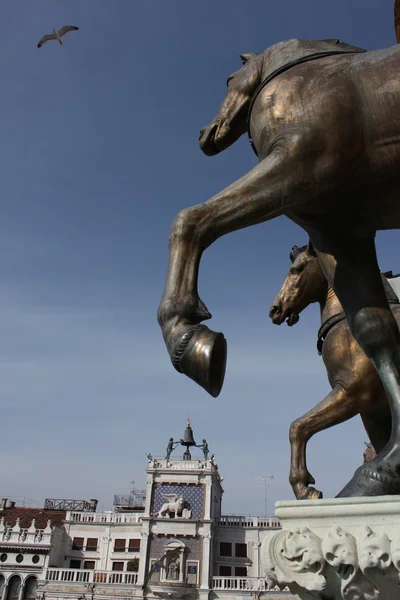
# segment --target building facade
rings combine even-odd
[[[276,599],[293,597],[288,591],[268,590],[261,566],[260,549],[263,538],[270,531],[281,527],[274,517],[223,516],[222,511],[222,480],[214,457],[208,458],[208,446],[203,458],[191,458],[188,446],[183,457],[153,458],[150,454],[146,475],[146,487],[143,503],[128,506],[116,505],[113,510],[100,513],[90,510],[59,510],[54,521],[49,517],[39,539],[36,524],[26,531],[26,537],[22,541],[20,524],[12,524],[8,515],[2,519],[10,524],[0,531],[1,548],[8,547],[10,559],[5,563],[0,563],[0,569],[3,585],[0,600],[66,600],[72,598],[79,600],[97,600],[108,598],[189,598],[203,600],[222,598],[237,600],[256,596]],[[17,560],[18,553],[24,555],[24,570]],[[14,545],[6,539],[11,529]],[[40,561],[31,564],[34,556],[40,556]]]

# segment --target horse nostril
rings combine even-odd
[[[277,305],[273,305],[270,310],[270,315],[271,317],[275,315],[279,310],[279,307]]]

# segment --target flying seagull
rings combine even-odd
[[[61,37],[65,35],[67,32],[71,31],[75,31],[79,29],[78,27],[70,25],[67,25],[63,27],[58,31],[56,31],[53,27],[53,33],[44,35],[40,40],[36,48],[40,48],[45,42],[52,40],[57,40],[62,46],[62,41]]]

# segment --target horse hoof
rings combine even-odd
[[[302,487],[302,488],[295,491],[296,499],[299,500],[315,500],[322,499],[323,497],[323,493],[313,487],[311,487],[305,486],[307,487]]]
[[[353,477],[336,497],[367,497],[385,495],[400,495],[400,479],[396,472],[387,472],[382,474],[368,466],[372,463],[368,463],[357,469]]]
[[[212,396],[217,398],[222,388],[225,374],[227,353],[227,343],[222,333],[217,333],[202,325],[189,326],[180,334],[179,339],[175,342],[171,357],[172,362],[176,369],[187,376],[198,384]]]
[[[323,497],[323,493],[320,491],[312,487],[310,489],[309,487],[309,492],[307,496],[307,499],[311,500],[315,500],[322,499]]]

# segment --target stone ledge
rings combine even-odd
[[[276,515],[281,520],[282,532],[268,532],[262,544],[261,555],[264,570],[270,589],[277,585],[281,588],[288,586],[291,592],[306,600],[314,599],[331,600],[354,598],[379,600],[392,600],[399,597],[400,565],[400,495],[368,498],[347,498],[307,501],[277,502]]]

